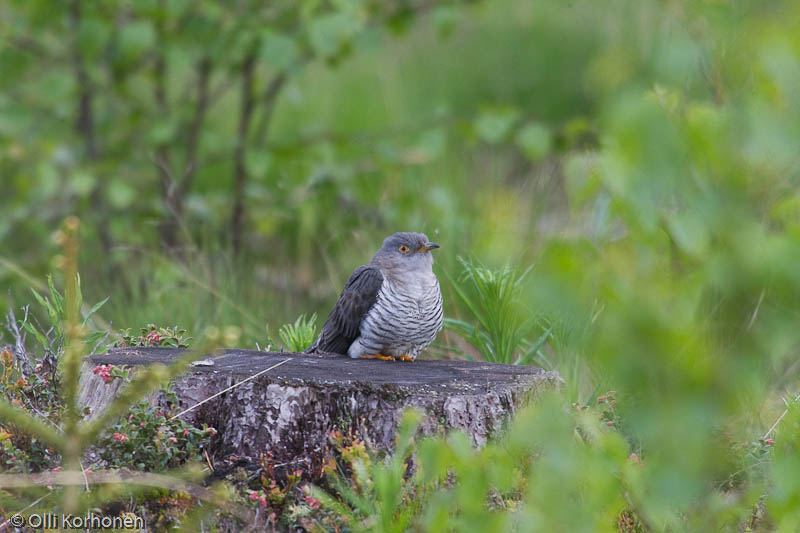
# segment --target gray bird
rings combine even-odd
[[[431,250],[439,248],[438,244],[430,242],[424,233],[400,232],[386,238],[381,248],[367,265],[360,266],[351,275],[338,300],[323,326],[320,336],[306,351],[346,354],[353,358],[375,358],[390,360],[414,361],[419,353],[432,342],[442,327],[443,316],[442,299],[438,280],[432,269],[433,261]]]

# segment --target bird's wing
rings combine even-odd
[[[376,302],[379,290],[383,282],[383,275],[376,266],[366,265],[357,268],[350,277],[334,307],[323,326],[320,336],[306,351],[310,353],[320,351],[343,354],[347,354],[348,349],[352,343],[360,334],[360,324],[367,312]]]

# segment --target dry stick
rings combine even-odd
[[[761,440],[766,440],[772,432],[778,425],[781,421],[788,413],[788,409],[787,409],[783,411],[783,412],[764,435]]]
[[[762,289],[758,301],[749,321],[746,329],[751,329],[756,319],[764,298],[765,294],[765,290]]]
[[[241,381],[209,397],[171,417],[170,421],[181,416],[186,413],[193,410],[203,404],[249,381],[254,379],[263,374],[291,360],[291,357],[284,360]]]
[[[789,408],[787,407],[777,419],[765,434],[761,440],[764,440],[768,438],[770,434],[774,431],[783,418],[788,414]],[[800,401],[800,394],[794,397],[793,401]]]
[[[83,466],[82,461],[78,461],[78,463],[81,469],[81,473],[83,477],[85,486],[87,492],[88,492],[92,491],[90,490],[89,481],[86,472],[86,468]]]
[[[216,471],[212,463],[208,453],[206,449],[204,449],[203,452],[208,465],[212,473]]]
[[[19,511],[12,513],[8,516],[18,515],[23,513],[54,493],[55,492],[51,491],[42,496],[31,503],[24,508]],[[0,529],[0,531],[2,530],[4,529]]]
[[[14,338],[15,344],[16,357],[27,371],[32,371],[31,366],[24,343],[25,334],[21,332],[14,311],[14,306],[11,293],[11,289],[9,286],[8,295],[9,309],[6,318],[7,330],[11,333]],[[22,327],[23,331],[28,320],[29,306],[27,305],[20,309],[24,310],[24,316],[22,320]]]

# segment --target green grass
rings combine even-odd
[[[445,326],[461,335],[477,349],[486,361],[510,364],[528,364],[533,360],[550,334],[550,327],[535,342],[529,343],[524,337],[533,330],[533,320],[529,318],[530,312],[520,305],[522,284],[530,269],[521,273],[507,265],[501,269],[493,270],[475,264],[470,260],[459,258],[464,271],[458,280],[449,280],[460,301],[468,311],[471,319],[476,320],[477,325],[451,318],[446,319]]]
[[[309,317],[305,315],[300,315],[294,323],[285,324],[279,329],[278,334],[284,347],[291,352],[301,352],[307,348],[313,343],[317,336],[316,321],[317,317],[316,312]]]

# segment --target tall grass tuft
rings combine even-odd
[[[299,316],[293,324],[285,324],[280,327],[278,334],[283,345],[289,352],[301,352],[310,346],[316,338],[316,322],[317,316],[316,313],[307,318],[305,314]]]
[[[540,353],[540,349],[549,337],[553,326],[546,328],[533,343],[527,339],[535,329],[537,322],[528,317],[530,313],[523,306],[520,299],[521,285],[531,268],[521,272],[507,265],[499,269],[493,270],[475,263],[471,260],[459,257],[463,270],[457,281],[450,280],[454,290],[475,322],[471,323],[447,317],[444,322],[447,328],[459,334],[466,340],[489,362],[521,364],[530,364]]]

